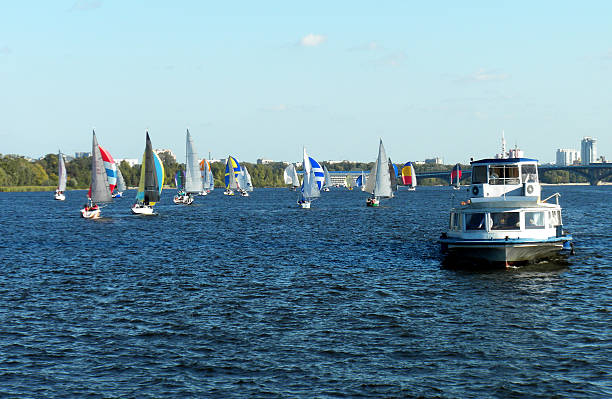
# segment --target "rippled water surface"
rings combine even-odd
[[[80,219],[78,209],[85,201],[85,191],[68,192],[65,203],[52,200],[52,193],[0,193],[0,397],[162,397],[166,398],[319,397],[612,397],[612,314],[611,187],[547,186],[542,196],[561,191],[565,225],[575,237],[577,253],[566,261],[488,272],[441,268],[437,240],[447,223],[452,189],[421,187],[415,192],[402,191],[378,209],[365,208],[365,194],[338,190],[327,193],[308,210],[294,209],[295,193],[282,189],[258,189],[248,198],[225,198],[219,189],[191,206],[171,205],[172,189],[165,192],[156,217],[130,216],[131,193],[103,209],[103,219],[95,221]]]

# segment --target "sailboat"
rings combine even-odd
[[[142,161],[140,181],[136,198],[136,202],[131,209],[134,214],[145,215],[154,215],[153,207],[160,199],[164,181],[164,168],[160,158],[153,150],[149,135],[147,130],[146,135],[146,143]]]
[[[451,172],[451,186],[452,184],[454,190],[459,190],[460,188],[460,182],[462,175],[461,165],[458,162],[453,168]]]
[[[388,158],[389,166],[389,170],[391,185],[392,192],[396,192],[398,187],[397,177],[398,175],[398,169],[396,165],[391,161],[391,158]]]
[[[358,187],[363,191],[365,190],[366,178],[366,177],[363,171],[362,170],[361,175],[360,175],[356,178],[355,183],[356,187]]]
[[[364,190],[372,195],[372,196],[367,199],[366,204],[368,206],[375,207],[379,206],[381,198],[392,198],[393,194],[391,180],[391,176],[388,159],[381,139],[380,141],[377,161],[371,170]]]
[[[355,187],[355,182],[350,174],[347,173],[346,177],[345,178],[345,185],[348,189],[349,190],[353,190],[354,185]]]
[[[203,191],[203,187],[200,173],[197,153],[189,130],[187,128],[186,135],[186,157],[184,181],[184,191],[181,196],[178,192],[174,199],[174,202],[188,205],[193,203],[194,199],[193,195],[201,193]]]
[[[332,186],[331,179],[329,172],[326,166],[323,166],[324,174],[324,182],[323,186],[322,191],[330,191],[330,187]]]
[[[101,214],[101,210],[98,204],[112,202],[112,197],[111,193],[115,186],[116,182],[116,165],[111,155],[99,145],[94,131],[93,130],[92,151],[91,184],[88,193],[88,203],[80,210],[82,218],[95,219],[99,218]]]
[[[203,159],[200,163],[201,178],[202,184],[202,190],[198,195],[204,196],[214,189],[214,179],[210,165],[210,161]]]
[[[243,164],[241,168],[240,179],[239,186],[241,187],[238,189],[240,192],[241,196],[249,196],[249,192],[252,192],[253,190],[252,180],[249,172],[245,165]]]
[[[312,201],[320,196],[320,189],[316,178],[315,171],[312,165],[312,160],[318,165],[314,159],[308,157],[305,148],[303,150],[303,179],[298,200],[298,206],[303,209],[309,209]]]
[[[56,200],[65,201],[65,195],[64,193],[66,189],[67,175],[65,163],[63,153],[62,155],[61,150],[58,154],[58,187],[55,192],[54,198]]]
[[[402,169],[402,181],[404,185],[408,186],[408,191],[415,191],[417,185],[417,181],[414,166],[411,162],[406,162]]]
[[[232,156],[228,156],[226,163],[224,180],[226,189],[223,194],[233,196],[234,194],[234,190],[241,188],[237,179],[241,171],[240,163]]]
[[[119,165],[116,165],[117,179],[117,183],[116,190],[111,197],[116,198],[121,198],[123,193],[126,189],[126,186],[125,181],[121,172]]]
[[[184,188],[185,176],[185,172],[179,169],[175,174],[175,183],[177,190],[177,194],[173,198],[173,202],[176,204],[183,204],[187,199],[187,195]]]
[[[295,191],[300,185],[299,177],[298,177],[295,165],[292,163],[285,168],[283,174],[285,184],[286,184],[290,185],[290,189],[294,190]]]

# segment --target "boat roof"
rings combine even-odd
[[[537,159],[525,158],[504,158],[498,159],[490,158],[488,159],[483,159],[471,162],[472,165],[477,164],[505,164],[509,163],[530,162],[536,162],[537,164],[538,160]]]

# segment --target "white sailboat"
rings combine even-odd
[[[320,193],[316,178],[314,169],[312,167],[310,159],[307,154],[304,147],[303,154],[303,180],[298,201],[298,206],[303,209],[309,209],[312,201],[317,198],[320,197]]]
[[[241,196],[249,196],[249,192],[252,192],[253,190],[252,180],[249,172],[244,163],[241,167],[240,179],[240,183],[239,184],[241,188],[239,188],[239,189]]]
[[[324,172],[324,182],[322,190],[323,191],[327,192],[330,191],[330,187],[332,186],[331,179],[329,172],[326,166],[323,166]]]
[[[237,177],[241,175],[241,167],[238,161],[233,156],[228,156],[226,163],[225,170],[225,179],[224,179],[226,190],[224,191],[224,195],[233,196],[234,194],[234,190],[240,190],[240,184]]]
[[[64,193],[66,189],[67,175],[65,163],[63,153],[62,155],[61,150],[58,154],[58,187],[55,192],[54,198],[56,200],[65,201],[65,193]]]
[[[377,207],[380,203],[380,198],[392,198],[393,194],[388,160],[381,138],[380,142],[377,160],[370,173],[364,190],[372,195],[366,201],[367,206]]]
[[[80,210],[82,218],[95,219],[101,217],[101,210],[99,204],[104,203],[112,202],[112,197],[111,193],[116,183],[116,167],[114,161],[108,152],[99,146],[94,130],[92,142],[92,156],[91,183],[88,195],[88,203]]]
[[[210,191],[214,190],[214,179],[210,165],[209,160],[203,159],[200,163],[201,178],[202,184],[202,191],[198,194],[201,196],[206,196]]]
[[[194,200],[193,194],[200,194],[203,190],[202,181],[200,175],[198,158],[192,138],[188,129],[186,130],[186,149],[185,180],[184,187],[185,193],[182,197],[180,203],[187,205],[192,204]]]
[[[300,185],[299,177],[298,176],[295,165],[292,163],[285,168],[283,174],[285,184],[290,185],[289,189],[293,190],[296,190]]]
[[[353,178],[348,172],[345,178],[345,186],[346,186],[348,190],[353,190],[354,186],[355,186],[355,182]]]

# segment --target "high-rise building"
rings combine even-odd
[[[572,165],[580,159],[578,151],[574,149],[557,149],[556,156],[556,166],[567,166]]]
[[[597,139],[590,137],[584,137],[581,143],[581,160],[583,165],[588,165],[597,161]]]

